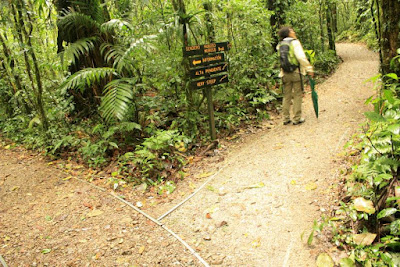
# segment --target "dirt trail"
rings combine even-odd
[[[320,108],[320,116],[318,121],[313,113],[310,95],[306,95],[304,107],[305,124],[294,126],[277,126],[270,130],[261,131],[242,140],[240,144],[229,149],[223,162],[216,165],[215,170],[222,169],[210,184],[180,208],[165,218],[163,222],[180,236],[200,254],[210,265],[229,266],[315,266],[315,252],[307,248],[301,238],[302,232],[308,234],[314,220],[319,217],[321,208],[326,204],[326,195],[333,190],[339,167],[335,160],[345,143],[364,120],[362,113],[368,108],[363,103],[373,92],[364,81],[378,72],[378,57],[361,45],[351,44],[338,44],[338,52],[344,61],[334,75],[318,87]],[[108,194],[73,179],[61,179],[67,177],[39,158],[23,151],[12,151],[0,149],[0,253],[10,266],[199,266],[199,262],[167,233]],[[174,193],[175,201],[144,208],[156,218],[182,200],[179,195]]]
[[[338,164],[334,163],[337,155],[363,120],[363,113],[368,108],[363,104],[368,97],[372,95],[371,84],[365,84],[364,80],[378,74],[378,60],[375,54],[367,50],[364,46],[353,44],[338,44],[338,53],[344,61],[334,75],[318,87],[320,112],[319,120],[315,118],[310,95],[306,95],[304,109],[305,124],[293,126],[278,126],[271,131],[261,132],[250,137],[227,157],[222,165],[228,163],[206,190],[202,191],[185,205],[165,219],[165,223],[198,248],[206,256],[210,254],[213,262],[228,266],[315,266],[315,256],[300,239],[302,232],[308,234],[314,220],[318,218],[327,193],[333,190],[338,171]],[[227,226],[217,227],[226,223]]]

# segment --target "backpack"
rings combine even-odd
[[[294,40],[284,40],[279,43],[279,55],[281,68],[286,72],[289,73],[294,72],[298,67],[299,69],[299,64],[295,56],[294,51],[293,45],[290,43]]]

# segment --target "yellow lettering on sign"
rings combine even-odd
[[[211,53],[216,52],[216,47],[212,48],[204,49],[204,52],[207,53]]]
[[[225,47],[218,47],[218,51],[225,51]]]
[[[203,81],[199,81],[201,82],[197,82],[197,87],[200,87],[204,85],[206,83]]]
[[[196,71],[195,75],[196,73],[196,76],[204,75],[204,71],[203,70],[199,70],[197,71]]]
[[[194,46],[190,46],[186,47],[185,48],[187,52],[197,50],[201,49],[200,48],[200,46],[198,45]]]
[[[205,47],[206,49],[216,47],[216,44],[214,43],[210,44],[208,44],[204,45],[204,49]]]
[[[211,85],[215,83],[216,81],[216,79],[209,79],[211,80],[207,80],[207,85]]]
[[[207,72],[205,73],[210,73],[220,71],[222,70],[222,66],[220,66],[211,68],[204,70]]]
[[[215,55],[217,56],[207,57],[203,58],[203,62],[207,62],[221,60],[222,58],[222,56],[220,55]]]

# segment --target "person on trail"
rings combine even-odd
[[[303,77],[307,74],[313,77],[314,73],[313,68],[307,59],[301,44],[299,40],[297,40],[296,34],[292,27],[283,27],[279,30],[278,34],[282,41],[278,44],[277,48],[281,63],[281,70],[279,75],[282,79],[283,85],[283,102],[282,106],[283,114],[283,124],[287,125],[292,122],[290,115],[290,108],[293,100],[293,125],[297,125],[306,121],[302,116],[302,99]]]

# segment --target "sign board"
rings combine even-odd
[[[187,46],[183,48],[183,52],[184,56],[189,56],[202,55],[206,54],[222,52],[227,51],[229,50],[230,46],[229,42],[222,42],[220,43],[213,43],[201,45]]]
[[[223,53],[218,53],[216,54],[210,55],[206,55],[195,57],[190,58],[189,63],[190,63],[190,67],[196,67],[205,66],[207,65],[219,63],[225,61],[225,54]]]
[[[229,81],[228,76],[229,75],[226,74],[222,75],[211,77],[204,79],[193,81],[191,83],[191,87],[194,89],[200,89],[220,84],[226,83]]]
[[[190,74],[191,78],[199,78],[203,76],[208,76],[219,73],[224,72],[226,72],[228,69],[228,63],[221,63],[223,64],[214,65],[190,70]]]

